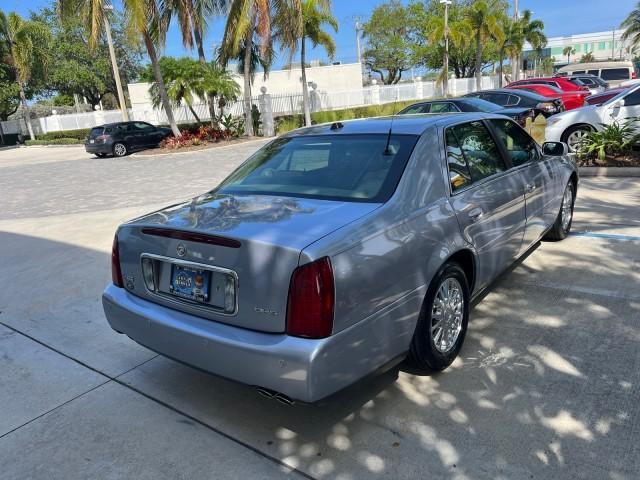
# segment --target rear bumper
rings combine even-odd
[[[112,145],[103,143],[97,144],[93,144],[85,143],[85,149],[87,153],[96,154],[94,153],[111,154],[112,152]]]
[[[167,308],[140,298],[111,284],[106,289],[102,298],[106,318],[113,329],[128,336],[138,343],[166,356],[215,374],[250,385],[261,386],[284,394],[293,399],[309,402],[315,402],[345,387],[372,372],[390,360],[369,342],[372,336],[367,334],[372,327],[367,320],[361,322],[325,339],[315,340],[292,337],[285,334],[274,334],[258,332],[215,322]]]

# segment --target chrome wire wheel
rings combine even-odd
[[[431,315],[431,338],[436,349],[443,354],[447,353],[453,349],[462,329],[462,324],[465,308],[462,286],[456,278],[450,277],[444,279],[438,288],[433,303]]]
[[[118,143],[114,145],[114,154],[119,157],[126,155],[127,151],[127,149],[125,145],[121,143]]]
[[[567,138],[567,144],[571,152],[577,152],[585,140],[590,131],[585,129],[578,129],[570,133]]]
[[[563,197],[562,205],[561,210],[561,222],[562,228],[564,232],[568,232],[569,228],[571,224],[573,213],[573,190],[571,185],[567,185]]]

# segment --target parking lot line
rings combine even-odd
[[[632,241],[640,241],[640,236],[635,236],[620,234],[616,234],[598,233],[586,231],[571,232],[569,236],[575,236],[595,238],[609,239],[613,240]]]

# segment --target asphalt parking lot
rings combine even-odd
[[[296,478],[609,479],[638,479],[640,470],[640,178],[583,178],[578,194],[573,235],[563,242],[542,244],[502,279],[472,312],[469,333],[459,359],[443,374],[428,376],[404,366],[355,385],[318,405],[285,405],[259,396],[254,389],[203,373],[156,355],[110,329],[103,314],[99,296],[110,279],[109,256],[115,227],[124,220],[207,190],[263,142],[256,142],[184,155],[98,159],[85,154],[82,148],[26,148],[0,151],[0,479],[169,478]]]

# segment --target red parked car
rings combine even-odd
[[[573,92],[578,91],[585,91],[590,94],[589,88],[577,79],[572,80],[562,77],[544,77],[542,78],[529,78],[510,83],[508,87],[516,85],[523,85],[540,84],[553,86],[563,91]]]
[[[585,99],[587,104],[594,105],[600,105],[627,90],[630,87],[622,87],[610,89],[600,93],[589,96]]]
[[[540,84],[533,84],[517,85],[511,84],[506,88],[528,90],[550,98],[559,98],[562,100],[566,110],[570,110],[584,106],[586,98],[589,96],[590,92],[584,91],[564,91],[552,85]]]

